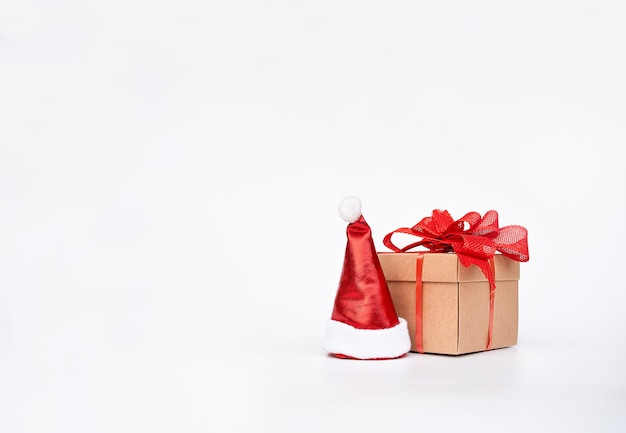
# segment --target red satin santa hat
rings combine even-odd
[[[397,316],[373,242],[370,228],[361,213],[361,203],[358,198],[350,196],[343,199],[339,207],[340,216],[349,224],[347,228],[347,243],[343,268],[331,318],[328,322],[324,347],[330,354],[342,358],[365,359],[391,359],[403,356],[410,350],[411,344],[407,324],[405,320]]]

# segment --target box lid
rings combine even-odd
[[[434,253],[426,252],[424,256],[423,276],[422,281],[427,282],[453,282],[476,281],[486,281],[486,278],[479,267],[472,265],[466,268],[460,262],[457,255],[453,253]],[[416,269],[417,252],[398,253],[392,252],[379,252],[378,256],[387,281],[416,281]],[[496,281],[513,280],[519,280],[520,274],[519,262],[497,253],[494,258],[496,271]]]

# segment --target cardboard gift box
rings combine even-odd
[[[491,306],[490,285],[480,268],[474,265],[463,267],[455,253],[423,253],[421,311],[421,324],[416,312],[416,263],[419,252],[380,252],[378,255],[398,316],[407,320],[412,344],[411,351],[419,351],[416,342],[416,324],[422,328],[422,352],[455,355],[487,350]],[[494,259],[496,286],[494,293],[490,350],[517,344],[518,328],[518,283],[520,272],[520,263],[497,253]]]

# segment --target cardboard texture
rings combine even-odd
[[[423,270],[423,297],[422,306],[423,348],[426,353],[457,355],[486,350],[488,335],[490,297],[489,283],[480,269],[475,265],[465,268],[454,253],[424,253]],[[518,331],[518,283],[520,272],[520,263],[498,254],[495,258],[496,287],[494,305],[494,316],[492,336],[492,349],[517,345]],[[412,344],[411,351],[417,351],[415,342],[416,300],[416,267],[417,253],[403,253],[381,252],[378,255],[398,315],[407,320]]]

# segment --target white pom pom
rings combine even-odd
[[[342,219],[349,223],[353,223],[359,219],[361,215],[361,203],[359,198],[352,196],[348,196],[343,199],[340,203],[339,208],[339,213]]]

